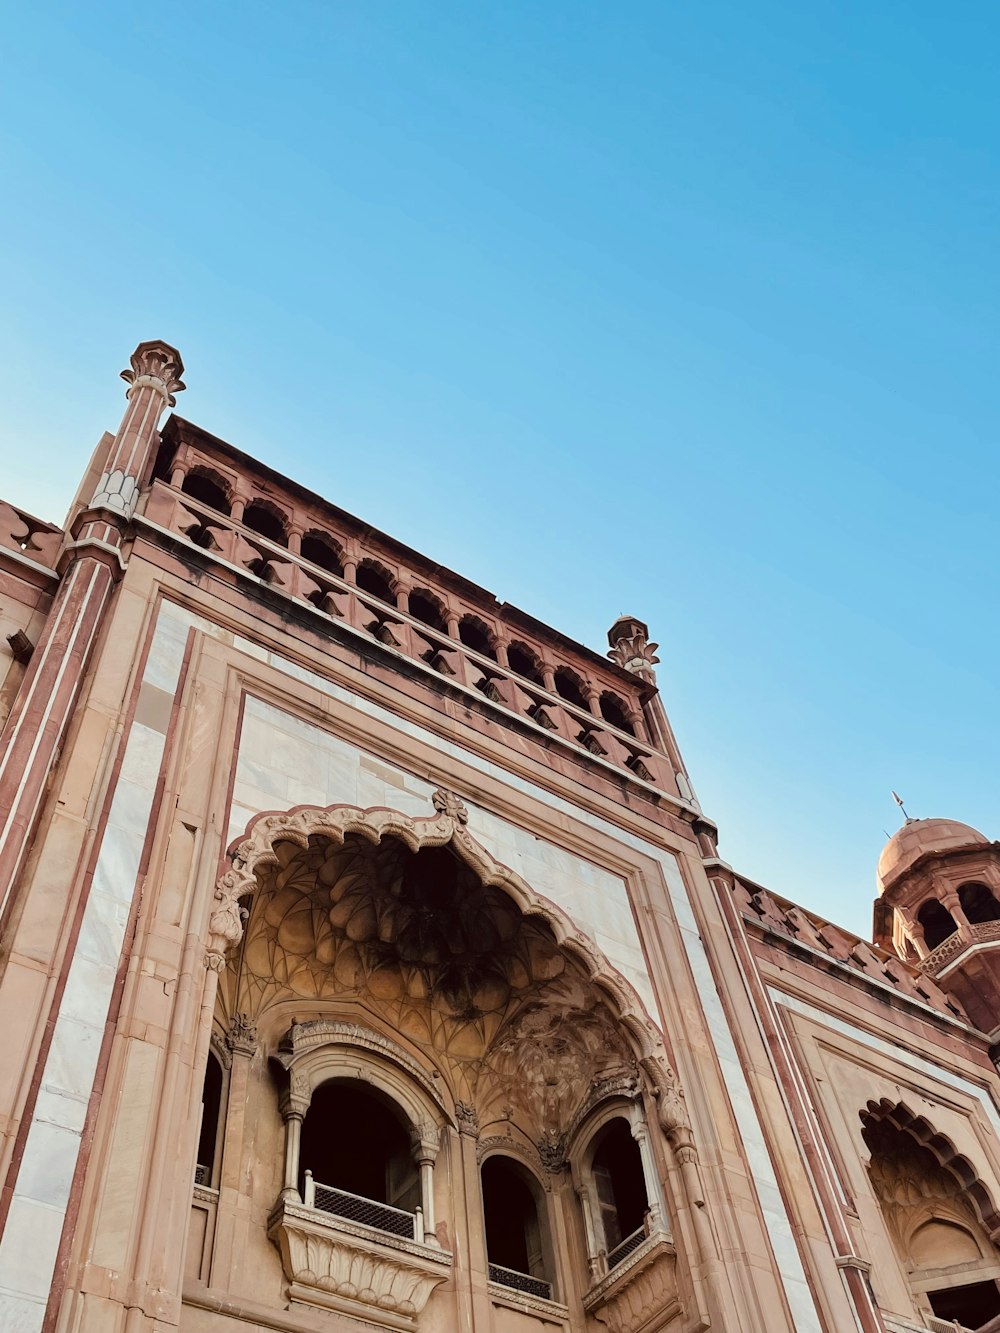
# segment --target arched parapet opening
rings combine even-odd
[[[538,1176],[522,1159],[498,1147],[484,1154],[480,1162],[481,1193],[490,1281],[507,1290],[517,1291],[544,1300],[552,1300],[557,1294],[555,1283],[556,1269],[547,1194]]]

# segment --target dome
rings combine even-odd
[[[990,842],[984,835],[966,824],[946,819],[908,819],[901,829],[888,841],[879,858],[877,873],[880,888],[883,892],[913,866],[920,857],[928,853],[946,853],[979,845],[986,845]]]

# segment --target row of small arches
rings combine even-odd
[[[285,518],[278,507],[260,496],[247,503],[240,520],[246,527],[274,544],[289,548],[289,532]],[[233,501],[221,477],[199,464],[184,475],[180,490],[208,507],[229,515]],[[340,578],[345,578],[344,549],[326,532],[313,528],[302,535],[298,553],[311,564]],[[357,563],[352,581],[359,590],[391,606],[398,605],[397,583],[390,571],[375,558],[367,556]],[[451,632],[446,605],[429,589],[417,587],[406,593],[406,611],[413,619],[445,635]],[[498,662],[497,638],[481,618],[469,612],[457,621],[457,636],[462,645],[492,661]],[[519,640],[505,646],[508,669],[527,681],[544,688],[546,684],[542,660],[532,648]],[[564,701],[590,712],[587,682],[572,668],[562,665],[554,670],[555,693]],[[636,736],[636,726],[624,701],[613,691],[604,690],[596,698],[602,720],[629,735]]]
[[[925,946],[932,951],[958,931],[958,925],[951,911],[936,898],[930,898],[923,903],[916,913],[916,919],[922,930]],[[959,905],[966,920],[971,926],[1000,920],[1000,903],[990,888],[979,882],[970,882],[960,886],[958,893]]]

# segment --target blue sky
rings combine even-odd
[[[6,203],[0,214],[0,258],[7,315],[0,332],[4,497],[59,520],[94,441],[121,413],[119,371],[137,340],[162,336],[180,347],[189,371],[178,411],[595,648],[619,612],[643,615],[661,645],[660,684],[704,806],[720,823],[722,853],[745,873],[859,931],[868,930],[877,852],[899,820],[888,791],[900,790],[912,814],[959,817],[998,837],[997,554],[998,99],[995,72],[1000,13],[994,4],[768,2],[471,4],[362,0],[269,4],[38,4],[9,13],[0,124]]]

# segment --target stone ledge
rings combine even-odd
[[[281,1254],[283,1269],[290,1283],[289,1296],[294,1303],[337,1312],[403,1333],[412,1330],[433,1289],[449,1276],[453,1255],[433,1246],[394,1236],[287,1201],[279,1201],[269,1218],[268,1235]]]

